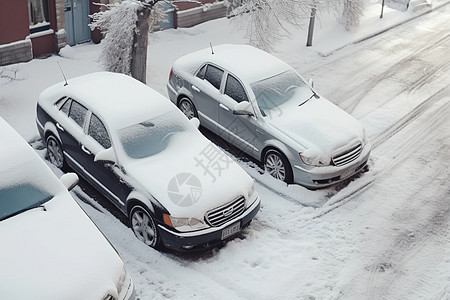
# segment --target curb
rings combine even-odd
[[[450,0],[448,2],[440,4],[435,7],[431,7],[430,9],[419,14],[415,16],[400,22],[389,27],[381,30],[362,38],[356,40],[350,43],[344,45],[325,53],[321,52],[318,53],[322,56],[326,57],[348,46],[348,45],[352,45],[357,44],[370,39],[388,31],[392,29],[407,23],[427,14],[428,14],[442,8],[443,7],[450,4]]]

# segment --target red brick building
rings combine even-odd
[[[98,36],[92,33],[88,27],[89,19],[89,14],[99,10],[98,6],[93,5],[92,0],[0,0],[0,66],[15,63],[28,61],[34,58],[49,55],[58,51],[67,44],[72,45],[92,40],[98,40]]]

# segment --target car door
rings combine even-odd
[[[218,112],[219,99],[221,95],[220,90],[224,73],[224,71],[220,68],[211,64],[205,64],[196,74],[191,87],[191,91],[193,96],[194,105],[196,106],[201,124],[212,131],[217,134]]]
[[[256,122],[257,120],[255,116],[241,115],[234,115],[233,110],[238,103],[246,101],[250,101],[244,87],[236,77],[228,73],[226,76],[223,92],[220,98],[218,115],[219,119],[219,135],[223,138],[243,151],[250,155],[255,155],[258,151],[257,143],[258,145],[256,126]]]
[[[98,189],[118,207],[125,211],[125,202],[127,197],[131,191],[130,187],[124,179],[124,174],[120,166],[119,161],[115,164],[111,162],[101,161],[94,161],[95,155],[101,151],[112,147],[110,136],[103,122],[93,113],[89,112],[87,121],[86,132],[81,141],[81,146],[82,152],[85,172],[89,178],[90,183]]]
[[[88,110],[78,102],[70,98],[67,98],[59,101],[65,101],[60,108],[60,115],[58,119],[55,123],[64,151],[68,164],[74,169],[79,172],[82,172],[83,157],[79,142],[82,138],[84,134],[84,130],[85,122]]]

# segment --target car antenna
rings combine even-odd
[[[212,54],[214,54],[214,52],[213,47],[211,41],[210,44]]]
[[[60,65],[59,61],[57,61],[57,63],[60,69],[62,74],[65,81],[64,87],[65,86],[69,85],[68,84],[67,80],[63,71]]]

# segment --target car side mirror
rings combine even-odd
[[[60,181],[66,188],[69,192],[71,190],[78,184],[79,180],[78,176],[74,173],[72,172],[64,174],[60,177]]]
[[[116,164],[116,160],[115,153],[112,147],[110,147],[110,148],[102,150],[95,155],[94,160],[95,161],[101,161],[110,162]]]
[[[248,101],[244,101],[239,103],[234,107],[233,112],[234,115],[243,115],[254,116],[253,110],[250,103]]]
[[[198,129],[200,125],[200,122],[198,118],[194,117],[189,120],[189,121]]]
[[[314,82],[312,78],[308,78],[307,81],[308,84],[312,87],[314,87]]]

